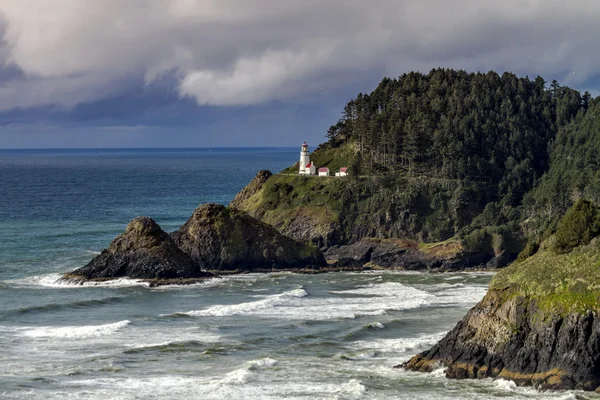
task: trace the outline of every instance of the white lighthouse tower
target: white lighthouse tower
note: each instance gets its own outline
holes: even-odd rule
[[[304,142],[301,147],[299,166],[299,175],[305,175],[314,174],[315,168],[311,163],[308,150],[308,146],[306,142]]]

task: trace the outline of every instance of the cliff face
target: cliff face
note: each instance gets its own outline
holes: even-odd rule
[[[212,275],[201,271],[200,266],[186,254],[178,248],[174,241],[160,227],[155,221],[148,217],[138,217],[130,222],[125,232],[114,239],[110,246],[99,255],[95,257],[85,266],[65,275],[65,278],[83,281],[88,280],[102,280],[123,277],[127,277],[139,279],[187,279],[198,278]]]
[[[515,381],[518,385],[530,385],[543,389],[572,389],[595,390],[600,384],[600,319],[597,313],[591,311],[561,315],[540,311],[538,302],[525,298],[516,298],[503,302],[501,292],[493,290],[445,337],[431,349],[412,358],[404,367],[413,371],[430,372],[440,366],[446,366],[446,377],[456,379],[497,377]]]
[[[525,261],[514,265],[501,272],[492,280],[489,292],[448,335],[431,349],[414,357],[403,366],[410,370],[428,372],[441,366],[447,367],[446,374],[450,379],[498,377],[511,380],[521,385],[531,385],[544,389],[573,389],[596,390],[600,385],[600,293],[597,289],[600,281],[600,257],[597,243],[593,243],[565,255],[556,255],[547,249]]]
[[[177,231],[170,235],[178,246],[205,269],[212,270],[254,270],[294,268],[322,267],[326,265],[323,255],[317,248],[296,241],[283,235],[271,226],[257,220],[246,213],[237,209],[216,204],[206,204],[197,208],[191,218]]]

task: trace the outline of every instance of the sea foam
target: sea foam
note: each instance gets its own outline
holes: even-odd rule
[[[302,288],[298,288],[283,293],[270,296],[256,301],[230,305],[218,305],[212,306],[204,310],[199,310],[187,312],[182,314],[199,317],[202,316],[230,316],[234,315],[247,314],[266,309],[270,309],[289,302],[290,299],[301,298],[306,296],[309,294]]]
[[[40,327],[24,331],[25,336],[33,338],[50,338],[73,339],[81,339],[105,336],[113,334],[124,328],[131,323],[128,319],[114,323],[100,325],[78,326],[52,327]]]

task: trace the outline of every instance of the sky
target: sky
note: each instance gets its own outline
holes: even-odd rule
[[[338,120],[344,104],[360,92],[370,92],[384,76],[395,77],[414,70],[426,73],[437,67],[464,69],[468,71],[511,71],[518,75],[558,80],[562,84],[600,95],[600,0],[293,0],[0,0],[0,148],[214,147],[223,146],[294,146],[306,140],[313,146],[323,141],[327,128]]]

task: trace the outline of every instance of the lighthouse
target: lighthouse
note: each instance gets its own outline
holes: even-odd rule
[[[301,146],[299,166],[299,175],[310,175],[315,173],[315,167],[311,164],[308,150],[308,146],[305,141]]]

